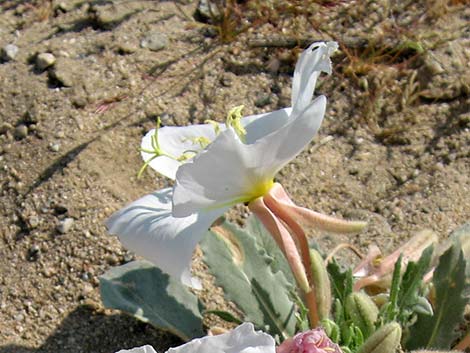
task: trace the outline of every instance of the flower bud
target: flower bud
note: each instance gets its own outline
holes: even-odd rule
[[[300,333],[291,338],[290,338],[285,341],[276,349],[276,353],[342,353],[341,348],[330,339],[322,328],[317,328],[315,329]]]
[[[401,336],[402,332],[401,328],[399,324],[395,322],[391,322],[391,323],[384,325],[368,338],[364,344],[362,345],[357,353],[392,353],[396,352],[400,345]]]
[[[379,311],[376,305],[370,297],[364,293],[360,292],[352,292],[347,298],[345,303],[345,307],[346,311],[349,315],[356,326],[359,327],[365,338],[369,337],[375,330],[375,323],[377,319]]]
[[[314,249],[310,249],[311,267],[311,278],[313,283],[313,287],[315,291],[317,305],[318,315],[320,320],[327,319],[330,313],[332,302],[331,291],[331,287],[329,278],[327,270],[323,258],[318,251]]]

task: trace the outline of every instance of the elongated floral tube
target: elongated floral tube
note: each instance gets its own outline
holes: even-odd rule
[[[296,280],[300,288],[306,293],[310,291],[310,287],[302,261],[296,245],[290,234],[283,224],[279,220],[266,205],[262,197],[260,197],[249,203],[248,207],[258,218],[263,224],[273,237],[286,257]]]
[[[287,194],[280,184],[276,183],[270,191],[269,196],[276,200],[276,201],[285,214],[290,216],[290,217],[299,221],[299,222],[312,227],[316,229],[328,232],[340,234],[352,234],[360,232],[366,227],[367,223],[362,221],[347,221],[319,213],[303,207],[298,206],[292,202]]]

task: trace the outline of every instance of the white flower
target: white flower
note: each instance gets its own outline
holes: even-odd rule
[[[275,353],[275,342],[273,338],[267,334],[259,331],[255,333],[253,324],[249,323],[244,323],[228,333],[215,336],[207,336],[199,339],[195,339],[183,345],[176,348],[171,348],[165,353],[255,353]],[[129,350],[122,350],[116,353],[157,353],[151,346],[147,345],[142,347],[136,348]]]
[[[356,231],[365,224],[342,222],[338,229],[338,221],[297,206],[291,202],[273,181],[276,173],[304,149],[312,139],[320,126],[326,109],[326,97],[320,96],[312,100],[315,82],[321,71],[331,72],[330,54],[338,47],[335,42],[313,44],[301,56],[295,68],[292,93],[292,107],[270,113],[238,119],[241,110],[234,109],[229,116],[229,124],[211,124],[182,127],[166,127],[146,135],[143,141],[143,157],[147,164],[159,172],[176,180],[174,188],[157,191],[138,200],[111,216],[107,223],[110,232],[118,235],[125,246],[152,262],[167,273],[181,279],[183,283],[198,288],[199,282],[190,276],[189,265],[195,247],[212,223],[229,208],[238,203],[248,203],[270,231],[287,257],[299,284],[306,292],[309,288],[303,267],[295,243],[279,218],[286,223],[297,236],[301,236],[298,223],[285,220],[298,214],[300,219],[314,224],[321,229]]]

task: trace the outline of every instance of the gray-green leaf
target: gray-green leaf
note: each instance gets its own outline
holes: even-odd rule
[[[113,268],[100,277],[100,288],[102,300],[106,307],[124,311],[143,321],[148,322],[158,328],[169,331],[186,341],[204,335],[202,327],[202,318],[200,312],[200,304],[196,296],[177,280],[170,277],[147,261],[135,261],[124,265]]]
[[[252,322],[258,327],[282,339],[291,336],[295,333],[295,305],[289,295],[292,287],[284,274],[282,262],[272,251],[268,254],[266,250],[274,247],[274,241],[261,236],[258,230],[262,229],[262,225],[253,222],[260,222],[253,218],[249,220],[249,232],[227,222],[213,228],[206,236],[201,243],[201,247],[204,253],[204,261],[208,266],[210,273],[215,276],[216,284],[223,288],[226,298],[234,302],[245,315],[245,320]],[[278,271],[273,271],[273,260],[278,264],[274,267]]]

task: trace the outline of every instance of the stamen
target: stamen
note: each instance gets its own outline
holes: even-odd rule
[[[141,148],[140,151],[146,153],[153,155],[145,162],[138,172],[137,177],[140,178],[143,173],[151,162],[156,158],[161,156],[165,156],[172,159],[179,160],[171,155],[163,151],[160,146],[158,139],[158,131],[161,125],[161,120],[158,116],[156,123],[155,133],[151,137],[151,144],[152,150]]]
[[[233,129],[239,137],[241,141],[245,143],[246,141],[246,135],[247,133],[245,129],[241,123],[241,118],[243,117],[242,112],[245,106],[241,105],[231,109],[228,114],[226,120],[226,126],[228,127],[232,127]]]
[[[194,144],[198,144],[201,148],[202,149],[206,148],[211,142],[208,138],[203,136],[198,136],[200,137],[189,137],[185,139],[183,139],[183,142],[189,141],[193,143]]]
[[[217,137],[220,133],[220,124],[216,121],[209,119],[208,119],[204,121],[204,123],[209,124],[211,124],[213,126],[215,134]]]

